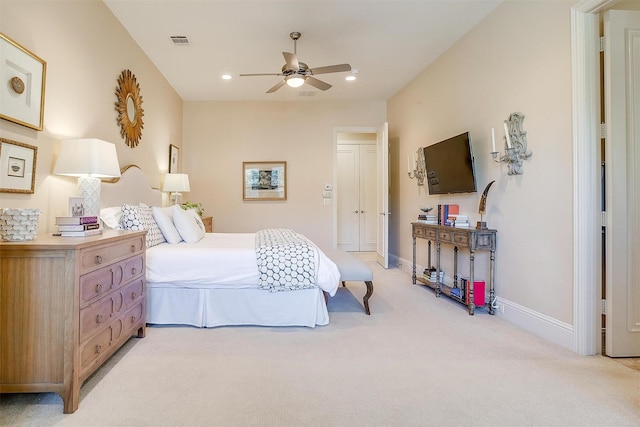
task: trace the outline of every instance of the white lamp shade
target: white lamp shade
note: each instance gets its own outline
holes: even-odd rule
[[[163,191],[170,192],[179,192],[183,191],[188,192],[190,191],[189,179],[187,174],[169,173],[165,175]]]
[[[120,168],[117,157],[117,153],[115,145],[109,142],[94,138],[89,138],[85,139],[79,139],[63,140],[53,173],[59,175],[82,177],[108,178],[121,177]]]

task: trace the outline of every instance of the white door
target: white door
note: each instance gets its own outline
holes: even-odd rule
[[[349,251],[376,251],[376,229],[377,225],[376,202],[376,145],[340,144],[337,148],[338,194],[337,198],[338,226],[338,234],[337,243],[338,249]]]
[[[605,95],[605,119],[607,126],[605,157],[606,167],[606,212],[606,354],[613,357],[640,356],[640,238],[640,150],[640,12],[618,11],[605,12],[605,60],[604,73]]]
[[[377,262],[386,269],[389,261],[388,246],[389,222],[389,149],[388,138],[388,123],[385,122],[377,131],[377,159],[378,165],[377,172],[377,190],[378,194],[377,201],[378,212],[377,255]]]

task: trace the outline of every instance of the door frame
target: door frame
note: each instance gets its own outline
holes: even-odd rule
[[[574,203],[573,220],[573,308],[573,350],[580,355],[592,355],[600,353],[601,345],[600,322],[601,261],[602,245],[601,239],[600,176],[600,91],[599,14],[614,5],[619,0],[582,0],[571,8],[571,29],[573,105],[573,164],[574,176],[573,199]]]
[[[338,186],[337,173],[337,158],[338,134],[347,133],[369,133],[376,134],[378,129],[377,127],[335,127],[333,131],[333,146],[332,150],[333,172],[333,189],[334,193],[332,209],[332,249],[337,249],[337,225],[338,220],[337,201],[337,194],[340,190]]]

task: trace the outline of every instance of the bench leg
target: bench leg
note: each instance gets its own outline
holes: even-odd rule
[[[367,287],[367,291],[363,299],[364,309],[365,307],[365,314],[370,315],[369,303],[368,302],[369,299],[373,293],[373,285],[372,281],[365,281],[366,287]]]
[[[342,281],[342,286],[345,287],[346,287],[346,285],[345,281]]]

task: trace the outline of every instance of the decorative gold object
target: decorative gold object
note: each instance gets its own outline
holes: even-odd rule
[[[118,79],[118,85],[116,88],[116,96],[118,100],[115,104],[118,114],[117,121],[121,128],[121,135],[125,140],[126,144],[132,148],[137,146],[142,136],[143,120],[144,111],[142,108],[142,97],[140,94],[140,89],[134,74],[129,70],[123,70]]]
[[[25,89],[25,85],[23,81],[18,77],[14,77],[10,79],[11,87],[17,94],[21,94],[23,93]]]

